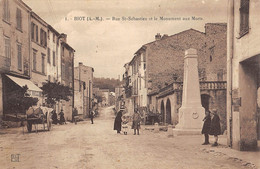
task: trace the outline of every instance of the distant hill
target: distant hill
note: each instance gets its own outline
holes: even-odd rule
[[[115,92],[115,88],[120,86],[122,83],[123,82],[117,79],[111,78],[95,78],[94,76],[93,81],[93,87],[103,89],[109,89],[110,92]]]

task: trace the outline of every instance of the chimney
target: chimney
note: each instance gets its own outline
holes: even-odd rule
[[[60,37],[61,41],[65,42],[66,44],[67,42],[67,34],[62,33],[61,35],[60,33]]]
[[[164,34],[161,39],[164,39],[168,37],[168,34]]]
[[[157,33],[157,35],[155,35],[155,40],[158,41],[156,40],[161,40],[161,36],[160,33]]]

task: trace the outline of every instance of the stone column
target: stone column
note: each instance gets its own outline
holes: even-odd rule
[[[174,129],[177,133],[177,135],[184,134],[200,134],[202,127],[203,123],[203,119],[205,115],[205,110],[202,106],[201,103],[200,88],[199,84],[198,67],[198,63],[197,58],[198,58],[196,49],[191,49],[185,50],[184,67],[184,75],[183,86],[182,105],[180,109],[179,110],[179,122],[176,126],[176,129]]]

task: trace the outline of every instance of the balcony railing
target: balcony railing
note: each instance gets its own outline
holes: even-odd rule
[[[226,81],[203,81],[201,82],[200,83],[200,89],[203,90],[217,90],[226,89]]]
[[[201,81],[200,84],[200,90],[225,90],[226,88],[226,81]],[[168,85],[165,87],[159,90],[159,97],[164,97],[164,96],[176,91],[180,91],[183,90],[183,82],[173,82],[172,84]]]

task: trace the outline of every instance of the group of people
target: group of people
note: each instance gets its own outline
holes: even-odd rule
[[[57,117],[58,117],[56,112],[54,109],[52,112],[52,123],[54,124],[58,124],[58,123],[62,125],[63,124],[65,123],[66,125],[66,123],[65,119],[64,114],[62,109],[61,111],[58,115],[60,116],[59,121]]]
[[[204,119],[203,120],[204,122],[202,130],[202,134],[204,134],[205,138],[205,140],[203,144],[201,145],[206,145],[210,144],[209,139],[209,135],[213,135],[214,137],[214,144],[211,145],[214,146],[218,146],[218,135],[220,135],[221,134],[220,119],[217,113],[217,109],[213,109],[211,113],[208,109],[206,112],[206,115]],[[114,130],[116,130],[119,135],[121,131],[121,128],[125,136],[126,134],[127,136],[128,128],[128,124],[130,120],[128,117],[123,115],[123,110],[120,110],[117,114],[114,123]],[[132,124],[132,129],[134,129],[134,135],[138,135],[140,134],[139,131],[140,127],[141,117],[137,109],[135,109],[134,112]]]
[[[128,116],[124,116],[123,114],[123,110],[121,110],[117,113],[114,123],[114,130],[116,130],[119,135],[121,130],[121,128],[125,136],[126,134],[127,136],[128,130],[128,124],[130,120]],[[139,134],[141,119],[141,117],[137,109],[135,109],[134,112],[132,124],[132,127],[130,128],[134,129],[134,135],[139,135],[140,133]]]
[[[54,109],[52,112],[52,123],[54,124],[58,124],[63,125],[61,124],[66,124],[66,123],[63,110],[61,109],[60,113],[57,115],[56,111]],[[78,111],[77,108],[73,108],[72,115],[72,123],[73,121],[76,125],[78,120],[79,121]],[[93,110],[95,109],[91,110],[89,116],[91,120],[91,124],[94,124],[93,119],[95,115],[95,110]],[[58,116],[59,114],[59,119],[58,121]]]
[[[222,134],[221,133],[220,123],[220,119],[217,113],[217,110],[215,109],[213,109],[211,113],[208,109],[208,111],[206,111],[206,115],[204,119],[203,120],[204,122],[202,130],[202,134],[204,134],[205,140],[203,144],[201,145],[206,145],[210,144],[209,139],[209,135],[213,135],[215,140],[213,145],[211,146],[218,146],[218,135]]]

